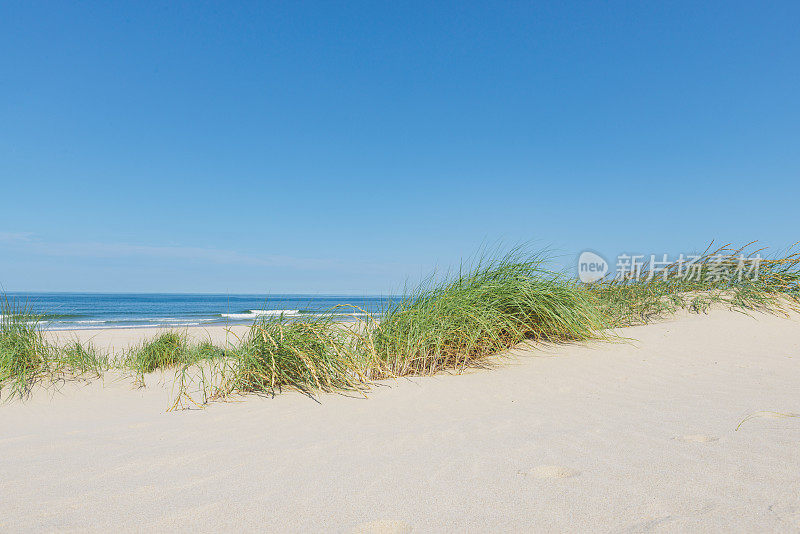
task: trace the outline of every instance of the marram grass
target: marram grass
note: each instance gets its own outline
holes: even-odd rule
[[[323,316],[307,322],[292,322],[282,317],[259,321],[252,327],[247,337],[234,353],[238,360],[238,372],[233,385],[237,391],[268,391],[272,393],[286,387],[306,392],[313,390],[331,391],[356,387],[360,384],[358,353],[352,349],[346,330],[335,327],[330,316]]]
[[[140,384],[144,384],[144,375],[159,369],[166,369],[194,364],[201,361],[216,358],[224,354],[223,350],[208,342],[197,344],[190,344],[185,334],[174,331],[165,331],[154,338],[130,349],[124,354],[120,363],[121,367],[132,371],[138,376]]]
[[[744,311],[751,310],[771,312],[779,312],[800,307],[800,252],[792,252],[792,248],[783,255],[767,256],[758,264],[757,276],[719,276],[713,273],[723,272],[735,273],[737,258],[761,255],[765,250],[756,248],[754,242],[737,249],[727,245],[714,249],[710,245],[694,262],[691,274],[685,272],[686,266],[676,262],[657,272],[647,264],[638,279],[609,279],[587,286],[600,302],[604,312],[611,322],[608,326],[628,326],[647,323],[672,314],[681,309],[702,313],[717,304]]]
[[[282,316],[261,318],[254,323],[245,337],[238,343],[214,357],[201,362],[187,362],[179,371],[176,378],[178,393],[174,408],[190,405],[201,405],[210,400],[243,393],[265,393],[273,395],[287,388],[309,394],[317,391],[362,390],[368,381],[369,362],[363,359],[363,353],[357,349],[352,330],[338,324],[333,318],[341,320],[341,315],[335,315],[331,312],[307,321],[293,321]]]
[[[24,306],[4,300],[0,310],[0,399],[19,398],[25,397],[36,383],[44,382],[53,383],[57,381],[88,376],[98,377],[109,367],[108,357],[96,350],[90,345],[84,346],[76,342],[57,347],[46,340],[39,326],[40,316],[33,314]]]
[[[2,317],[0,317],[0,393],[5,393],[6,397],[21,397],[27,394],[34,383],[45,375],[52,357],[52,348],[45,341],[42,334],[36,327],[37,317],[29,313],[26,309],[16,306],[5,301],[2,307]]]
[[[445,369],[460,369],[480,363],[483,358],[504,350],[526,339],[553,341],[579,340],[595,337],[606,322],[597,300],[587,289],[557,274],[543,269],[541,258],[522,256],[518,251],[503,257],[482,259],[473,267],[461,270],[456,275],[441,282],[425,284],[404,298],[390,305],[382,320],[372,330],[367,350],[374,352],[388,374],[399,376],[413,374],[432,374]]]
[[[102,352],[97,349],[90,343],[82,344],[77,341],[71,341],[65,345],[57,348],[56,351],[59,356],[59,362],[64,368],[72,370],[76,374],[81,376],[90,375],[96,377],[100,377],[104,371],[108,369],[110,365],[108,354]]]
[[[506,255],[486,256],[444,278],[433,277],[388,305],[382,317],[363,319],[363,310],[353,310],[354,323],[341,324],[341,307],[307,320],[282,317],[260,317],[243,338],[222,348],[207,342],[192,345],[184,334],[167,331],[113,359],[90,346],[75,342],[57,347],[47,343],[38,325],[39,318],[5,303],[0,324],[0,395],[22,397],[39,381],[88,375],[98,376],[111,367],[132,371],[143,385],[145,375],[159,369],[175,369],[176,409],[238,394],[251,393],[273,395],[289,388],[311,395],[319,391],[364,391],[373,380],[389,377],[423,375],[484,365],[488,358],[525,340],[557,342],[609,337],[608,329],[652,322],[682,309],[701,312],[718,303],[740,310],[780,311],[800,308],[800,252],[790,252],[762,260],[758,278],[715,278],[702,275],[712,269],[720,254],[730,257],[761,251],[723,247],[712,252],[708,249],[696,263],[700,274],[694,278],[678,277],[679,264],[668,266],[667,275],[649,276],[648,268],[638,280],[608,280],[586,285],[545,269],[542,257],[516,250]]]
[[[195,404],[237,393],[257,392],[273,394],[286,388],[311,393],[316,391],[363,390],[373,379],[413,375],[426,375],[449,369],[460,370],[485,363],[486,357],[509,348],[526,339],[553,341],[582,340],[600,336],[602,328],[608,323],[595,296],[584,287],[542,267],[541,258],[524,256],[517,252],[498,258],[485,258],[443,280],[430,280],[398,301],[391,303],[380,320],[369,319],[345,325],[336,322],[342,315],[325,314],[310,321],[298,322],[281,317],[261,319],[254,324],[246,338],[220,361],[200,367],[201,380],[193,380],[187,376],[188,366],[181,369],[177,407],[190,403]],[[203,384],[191,394],[188,390],[199,382]]]

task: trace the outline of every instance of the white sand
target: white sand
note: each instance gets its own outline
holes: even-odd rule
[[[520,351],[498,369],[393,382],[373,389],[368,399],[326,394],[318,402],[294,393],[213,405],[208,409],[165,414],[170,386],[155,383],[147,389],[132,389],[129,381],[65,385],[57,394],[38,392],[31,401],[0,406],[0,531],[78,530],[285,531],[399,532],[408,531],[800,531],[800,418],[757,416],[735,429],[743,418],[758,411],[800,413],[800,315],[789,319],[716,311],[707,316],[693,316],[624,331],[636,343],[568,345]]]
[[[194,342],[211,341],[223,347],[230,343],[236,343],[248,330],[248,326],[237,325],[235,326],[217,326],[174,328],[128,328],[106,329],[56,330],[46,332],[46,337],[51,341],[57,343],[64,343],[72,340],[76,340],[82,343],[90,343],[99,349],[113,353],[118,353],[129,347],[145,342],[166,331],[174,331],[186,334],[189,339]]]

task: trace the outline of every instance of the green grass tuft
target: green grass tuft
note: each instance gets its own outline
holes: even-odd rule
[[[23,397],[28,393],[32,385],[45,374],[46,369],[52,357],[52,348],[45,341],[37,325],[39,318],[31,313],[25,308],[5,300],[0,311],[0,387],[0,394],[5,390],[8,397]]]
[[[359,365],[350,332],[335,325],[332,316],[324,315],[308,322],[294,322],[282,316],[262,318],[255,322],[244,339],[228,350],[217,349],[213,356],[201,362],[188,362],[178,372],[179,393],[177,405],[184,399],[199,406],[211,398],[222,398],[234,393],[252,392],[274,394],[286,389],[293,389],[308,394],[317,391],[329,391],[361,388],[366,380],[358,372],[364,365]],[[199,382],[199,393],[191,395],[188,388]],[[192,368],[199,376],[194,378],[188,374]],[[201,401],[194,400],[198,395]]]
[[[739,276],[719,277],[711,274],[722,265],[727,267],[729,272],[735,272],[735,258],[741,256],[748,257],[761,253],[765,249],[754,249],[755,242],[735,249],[727,245],[714,250],[709,246],[695,263],[695,273],[692,277],[681,276],[682,265],[675,263],[666,268],[667,277],[661,272],[652,271],[647,265],[638,279],[611,279],[588,285],[588,290],[596,296],[610,322],[609,326],[621,327],[648,323],[672,314],[681,309],[697,312],[706,312],[712,305],[719,304],[738,310],[752,310],[776,312],[800,308],[800,252],[791,253],[791,249],[783,255],[764,258],[760,263],[757,277]]]
[[[293,322],[283,317],[259,320],[252,328],[248,336],[235,352],[238,363],[235,387],[237,391],[266,391],[273,393],[283,388],[289,388],[307,392],[314,390],[328,391],[353,388],[358,384],[350,375],[355,368],[352,351],[347,343],[345,330],[337,330],[327,316],[307,322]]]
[[[76,341],[72,341],[64,346],[57,349],[59,356],[59,365],[63,368],[69,369],[74,373],[82,376],[88,374],[100,377],[104,371],[109,369],[110,364],[108,355],[97,350],[91,343],[84,345]]]
[[[373,319],[346,325],[337,322],[341,317],[338,309],[309,321],[296,321],[282,317],[261,319],[254,324],[246,338],[220,359],[199,368],[200,378],[194,381],[187,375],[188,365],[180,370],[177,408],[185,398],[196,405],[235,393],[262,392],[275,394],[283,389],[294,389],[309,394],[319,391],[365,389],[370,381],[384,377],[430,374],[447,369],[460,369],[482,363],[487,356],[509,348],[526,339],[554,341],[580,340],[601,336],[600,330],[607,324],[596,297],[584,287],[542,267],[542,259],[515,252],[497,259],[486,258],[442,281],[430,280],[391,305],[379,322]],[[199,384],[199,391],[189,395],[189,387]]]
[[[173,331],[168,331],[160,334],[153,339],[127,351],[118,366],[134,371],[138,378],[139,385],[144,385],[144,375],[155,371],[178,367],[181,372],[185,373],[187,368],[203,361],[211,361],[225,356],[225,351],[209,342],[204,342],[197,344],[190,344],[185,334]]]
[[[190,355],[188,344],[184,336],[176,332],[164,332],[154,339],[128,351],[125,357],[125,365],[135,371],[141,376],[159,369],[164,369],[188,362]]]
[[[40,327],[40,316],[30,313],[26,307],[4,300],[0,313],[0,390],[0,394],[5,394],[5,398],[25,397],[36,382],[47,381],[52,383],[58,380],[82,377],[88,373],[99,377],[108,367],[108,358],[97,351],[90,345],[84,346],[76,342],[71,343],[63,347],[54,346],[46,341]]]
[[[223,357],[225,354],[225,350],[215,345],[209,341],[205,341],[195,345],[189,345],[187,348],[188,353],[186,359],[183,363],[200,361]]]
[[[606,322],[595,297],[582,286],[543,268],[543,260],[537,256],[526,256],[515,250],[511,254],[495,259],[481,259],[474,267],[460,270],[456,275],[442,282],[425,284],[398,302],[392,303],[371,336],[375,353],[390,375],[432,374],[445,369],[458,369],[477,364],[486,356],[505,350],[526,339],[553,341],[580,340],[595,337]]]
[[[190,344],[183,333],[168,331],[112,360],[91,346],[74,342],[58,348],[47,343],[38,325],[40,318],[5,302],[0,320],[0,394],[23,397],[38,380],[101,374],[111,366],[133,370],[143,385],[145,375],[159,369],[176,368],[177,408],[188,403],[201,406],[211,400],[238,393],[276,393],[289,388],[311,395],[318,391],[365,390],[371,381],[387,377],[422,375],[486,364],[487,358],[526,340],[558,342],[608,337],[607,329],[651,322],[682,309],[701,312],[718,303],[740,310],[784,311],[790,309],[800,310],[800,251],[764,259],[757,279],[705,276],[718,265],[719,257],[751,256],[759,250],[723,248],[705,252],[697,263],[699,275],[693,278],[678,277],[679,264],[669,266],[667,276],[649,276],[647,268],[640,280],[608,280],[586,285],[545,269],[544,257],[517,249],[506,255],[487,255],[443,278],[432,277],[397,301],[390,302],[380,320],[354,313],[355,322],[343,325],[340,306],[313,319],[299,320],[282,316],[258,318],[244,338],[221,349],[209,342]]]

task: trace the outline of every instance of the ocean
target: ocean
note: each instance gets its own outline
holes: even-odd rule
[[[175,294],[63,293],[35,293],[9,292],[4,295],[10,305],[41,317],[42,328],[52,330],[107,328],[166,327],[249,324],[261,316],[276,316],[282,314],[287,317],[300,319],[313,317],[340,305],[333,313],[340,314],[343,320],[366,313],[379,316],[392,296],[353,296],[278,294],[274,295]]]

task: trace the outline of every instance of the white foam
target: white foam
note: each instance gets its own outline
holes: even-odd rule
[[[345,312],[339,313],[335,313],[320,312],[316,313],[310,313],[307,315],[318,317],[377,317],[383,315],[379,312],[373,313],[364,313],[360,312],[352,313]]]
[[[131,320],[149,321],[168,322],[183,322],[191,319],[185,317],[181,318],[182,317],[146,317],[144,318],[140,318],[128,319]],[[207,319],[195,319],[201,321],[210,321],[214,319]]]
[[[221,314],[221,316],[231,319],[253,319],[262,316],[278,316],[282,315],[287,316],[295,316],[300,315],[300,310],[251,310],[247,313],[243,313]]]
[[[104,330],[107,329],[121,329],[144,328],[150,328],[159,327],[165,325],[153,324],[137,324],[133,325],[111,325],[99,327]],[[73,325],[64,325],[66,326],[50,327],[45,327],[46,330],[56,331],[61,330],[86,330],[99,329],[96,327],[92,327],[82,326],[77,327]]]

